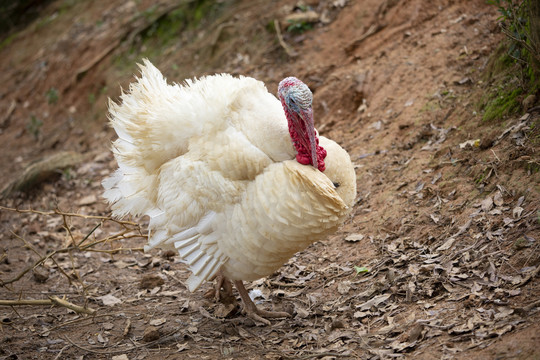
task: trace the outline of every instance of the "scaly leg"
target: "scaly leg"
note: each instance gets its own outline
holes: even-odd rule
[[[222,299],[226,302],[230,302],[231,299],[233,299],[232,286],[230,280],[225,277],[220,270],[216,276],[215,293],[215,298],[216,302],[218,302]],[[222,296],[221,291],[222,287],[224,291],[224,293]]]
[[[271,325],[270,321],[263,317],[273,318],[290,317],[291,315],[286,312],[275,312],[258,309],[251,299],[241,280],[236,280],[234,283],[238,291],[243,302],[246,315],[254,320],[261,322],[267,325]]]

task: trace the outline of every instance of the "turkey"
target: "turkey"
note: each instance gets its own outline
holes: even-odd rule
[[[313,126],[312,93],[306,85],[294,77],[285,78],[278,86],[278,98],[268,92],[264,84],[252,78],[220,74],[170,85],[154,65],[145,59],[140,67],[141,75],[120,98],[120,104],[109,100],[109,119],[118,136],[111,146],[119,168],[103,181],[104,196],[111,205],[114,216],[121,217],[128,214],[149,217],[149,236],[145,251],[155,248],[174,249],[193,272],[186,284],[190,291],[197,290],[205,280],[219,279],[216,289],[217,296],[221,288],[231,291],[230,280],[234,283],[243,302],[246,316],[269,325],[267,318],[289,316],[287,312],[273,312],[260,309],[252,302],[243,284],[272,274],[297,252],[337,230],[351,210],[356,194],[356,177],[349,155],[335,142],[319,135]]]

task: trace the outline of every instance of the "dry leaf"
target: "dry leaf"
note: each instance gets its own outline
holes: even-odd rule
[[[356,242],[361,241],[364,237],[364,235],[356,233],[348,235],[345,239],[345,241],[352,242]]]
[[[150,321],[149,324],[153,326],[159,326],[165,323],[168,320],[165,318],[158,318],[160,319],[155,319]]]
[[[309,311],[308,311],[299,305],[297,304],[295,304],[295,311],[298,317],[304,319],[308,317],[309,317],[310,314]]]
[[[98,299],[102,301],[103,305],[108,306],[113,306],[117,304],[122,303],[122,301],[116,297],[111,294],[106,294],[108,295],[101,296],[96,299]]]
[[[128,354],[122,354],[120,355],[112,356],[111,360],[129,360],[129,359],[127,355]]]
[[[351,286],[350,285],[350,281],[345,281],[338,283],[338,292],[342,295],[343,295],[347,294],[350,290]]]
[[[480,139],[476,139],[474,140],[468,140],[464,142],[459,144],[460,149],[464,149],[470,146],[471,147],[479,147],[480,143]]]
[[[382,303],[389,299],[391,295],[392,294],[382,294],[384,295],[379,295],[360,305],[357,305],[356,308],[362,310],[368,310],[372,308],[370,307],[377,307]]]
[[[160,334],[159,329],[153,326],[149,326],[143,331],[142,341],[147,342],[151,342],[159,339],[160,338]]]
[[[97,197],[95,194],[91,194],[91,195],[86,196],[78,200],[76,204],[80,206],[84,206],[93,204],[97,202]]]
[[[188,343],[185,343],[181,344],[176,344],[177,350],[177,352],[180,352],[185,350],[189,350],[190,348],[189,344]]]
[[[493,201],[496,206],[501,206],[505,203],[504,202],[501,192],[498,190],[495,194],[493,198]]]
[[[492,197],[488,196],[481,202],[481,209],[486,212],[488,212],[493,206],[493,201]]]
[[[236,305],[231,303],[227,304],[219,303],[217,307],[214,312],[214,316],[218,317],[219,318],[226,318],[232,315],[233,313],[236,309]]]
[[[441,251],[449,249],[453,244],[456,240],[457,239],[453,237],[449,237],[451,238],[447,239],[445,243],[437,248],[436,251]]]

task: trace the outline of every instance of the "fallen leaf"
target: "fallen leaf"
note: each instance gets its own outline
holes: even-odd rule
[[[345,239],[345,241],[350,242],[356,242],[361,241],[364,237],[364,235],[357,233],[356,233],[348,235]]]
[[[129,359],[127,355],[128,354],[122,354],[120,355],[112,356],[111,360],[129,360]]]
[[[442,176],[442,173],[438,172],[440,173],[437,173],[434,177],[431,182],[431,184],[435,184]]]
[[[464,142],[459,144],[460,149],[464,149],[468,147],[468,146],[473,147],[479,147],[480,143],[480,139],[477,139],[473,140],[468,140]]]
[[[230,316],[236,309],[236,305],[231,303],[227,304],[220,303],[217,307],[214,312],[214,315],[219,318],[226,318]]]
[[[294,307],[295,307],[295,311],[299,318],[305,319],[305,318],[309,317],[310,314],[309,311],[308,311],[299,305],[297,304],[295,304]]]
[[[164,284],[164,282],[165,282],[163,278],[156,274],[151,274],[144,276],[141,280],[139,286],[142,289],[153,289],[160,286]]]
[[[158,318],[160,319],[155,319],[150,321],[149,324],[153,326],[159,326],[165,323],[168,320],[165,318]]]
[[[445,243],[437,248],[436,251],[441,251],[449,249],[453,244],[456,240],[457,239],[453,237],[449,237],[451,238],[447,239]]]
[[[416,276],[420,273],[420,269],[419,269],[418,265],[414,264],[409,264],[408,266],[408,270],[411,275]]]
[[[103,344],[108,342],[108,340],[104,338],[103,337],[101,333],[100,332],[97,336],[97,338],[98,342],[99,342]]]
[[[102,304],[106,306],[113,306],[123,302],[118,298],[116,297],[111,294],[108,294],[103,296],[97,297],[97,299],[101,300]]]
[[[354,270],[355,270],[357,275],[361,273],[364,273],[369,272],[369,269],[365,267],[362,267],[354,266]]]
[[[355,311],[353,315],[354,318],[359,319],[363,318],[371,314],[371,312],[367,311]]]
[[[159,329],[153,326],[149,326],[143,331],[142,341],[147,342],[151,342],[159,339],[160,338],[160,334]]]
[[[189,344],[188,343],[185,343],[181,344],[176,344],[177,350],[177,352],[180,352],[185,350],[189,350],[190,348]]]
[[[78,200],[76,204],[80,206],[84,206],[93,204],[97,202],[97,197],[95,194],[91,194],[91,195],[86,196]]]
[[[343,295],[347,294],[350,290],[351,286],[349,281],[344,281],[339,283],[338,284],[338,292],[342,295]]]
[[[483,211],[488,212],[493,206],[493,198],[492,198],[489,196],[488,195],[481,203],[481,207]]]
[[[187,329],[190,333],[196,333],[198,332],[198,328],[194,326],[188,326]]]
[[[501,206],[505,203],[504,202],[502,195],[500,191],[497,191],[494,196],[493,199],[494,204],[497,206]]]
[[[378,295],[364,303],[360,305],[357,305],[356,308],[362,310],[368,310],[372,308],[373,307],[377,307],[382,303],[389,299],[391,295],[392,294],[384,294],[382,295]]]

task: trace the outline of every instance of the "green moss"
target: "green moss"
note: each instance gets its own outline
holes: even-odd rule
[[[516,113],[521,108],[519,98],[523,91],[520,87],[516,89],[508,90],[502,90],[500,93],[496,92],[487,102],[485,106],[485,110],[482,119],[484,121],[491,121],[497,119],[502,119],[506,116]]]
[[[151,24],[129,48],[129,50],[115,59],[115,64],[120,68],[124,68],[131,64],[133,59],[138,59],[145,57],[151,60],[158,57],[168,48],[176,45],[182,41],[182,32],[191,31],[216,18],[224,7],[224,3],[210,0],[199,0],[197,1],[191,1],[181,4],[174,10],[163,16],[159,16],[156,6],[151,6],[140,14]]]
[[[313,28],[313,24],[309,22],[305,21],[294,21],[290,20],[287,28],[287,32],[289,32],[297,34],[301,34]]]
[[[4,49],[6,47],[11,44],[16,37],[17,37],[18,33],[13,33],[0,42],[0,50]]]

